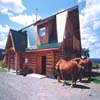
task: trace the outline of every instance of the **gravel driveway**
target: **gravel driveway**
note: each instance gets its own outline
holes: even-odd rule
[[[40,79],[27,76],[25,77],[18,75],[16,75],[8,73],[0,73],[0,100],[100,100],[100,84],[96,84],[92,82],[90,83],[77,83],[77,87],[71,89],[69,85],[62,86],[62,84],[57,82],[57,80],[56,79],[44,78]]]

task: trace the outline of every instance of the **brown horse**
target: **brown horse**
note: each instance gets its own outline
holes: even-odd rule
[[[78,62],[80,66],[80,74],[81,76],[79,76],[81,82],[82,77],[82,69],[86,70],[88,73],[88,81],[92,80],[91,79],[91,74],[92,66],[92,62],[89,58],[85,59],[75,58],[72,60],[77,61],[78,61]]]
[[[92,80],[91,79],[91,75],[92,65],[92,61],[88,58],[83,60],[81,59],[79,63],[82,67],[83,66],[84,69],[88,71],[88,81]]]
[[[64,59],[59,59],[57,63],[56,64],[55,70],[56,68],[58,82],[62,82],[60,81],[60,77],[64,82],[64,74],[71,74],[72,78],[72,85],[71,86],[77,85],[76,84],[76,82],[78,77],[78,73],[80,68],[76,61],[70,60],[71,61],[62,60]],[[65,82],[64,83],[65,85]]]

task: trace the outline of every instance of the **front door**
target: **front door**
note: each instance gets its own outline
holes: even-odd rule
[[[41,65],[42,69],[41,74],[44,75],[46,74],[46,56],[42,56],[41,59]]]

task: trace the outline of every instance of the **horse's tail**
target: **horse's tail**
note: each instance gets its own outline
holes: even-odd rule
[[[58,82],[62,82],[60,81],[61,75],[60,66],[58,65],[56,65],[55,68],[55,78],[57,78]]]
[[[58,66],[57,63],[55,67],[54,65],[54,77],[57,78],[58,68]]]
[[[57,76],[60,72],[60,70],[59,65],[57,65],[56,64],[55,69]]]
[[[54,78],[57,78],[57,70],[55,66],[54,67]]]

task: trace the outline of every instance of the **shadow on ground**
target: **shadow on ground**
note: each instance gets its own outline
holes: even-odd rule
[[[89,89],[91,88],[82,84],[78,84],[78,83],[72,88],[76,88],[85,89]],[[67,82],[65,82],[65,85],[71,86],[71,84]],[[87,80],[86,81],[87,83]]]
[[[77,88],[86,89],[90,89],[90,87],[84,85],[76,84],[77,85],[73,88]]]

